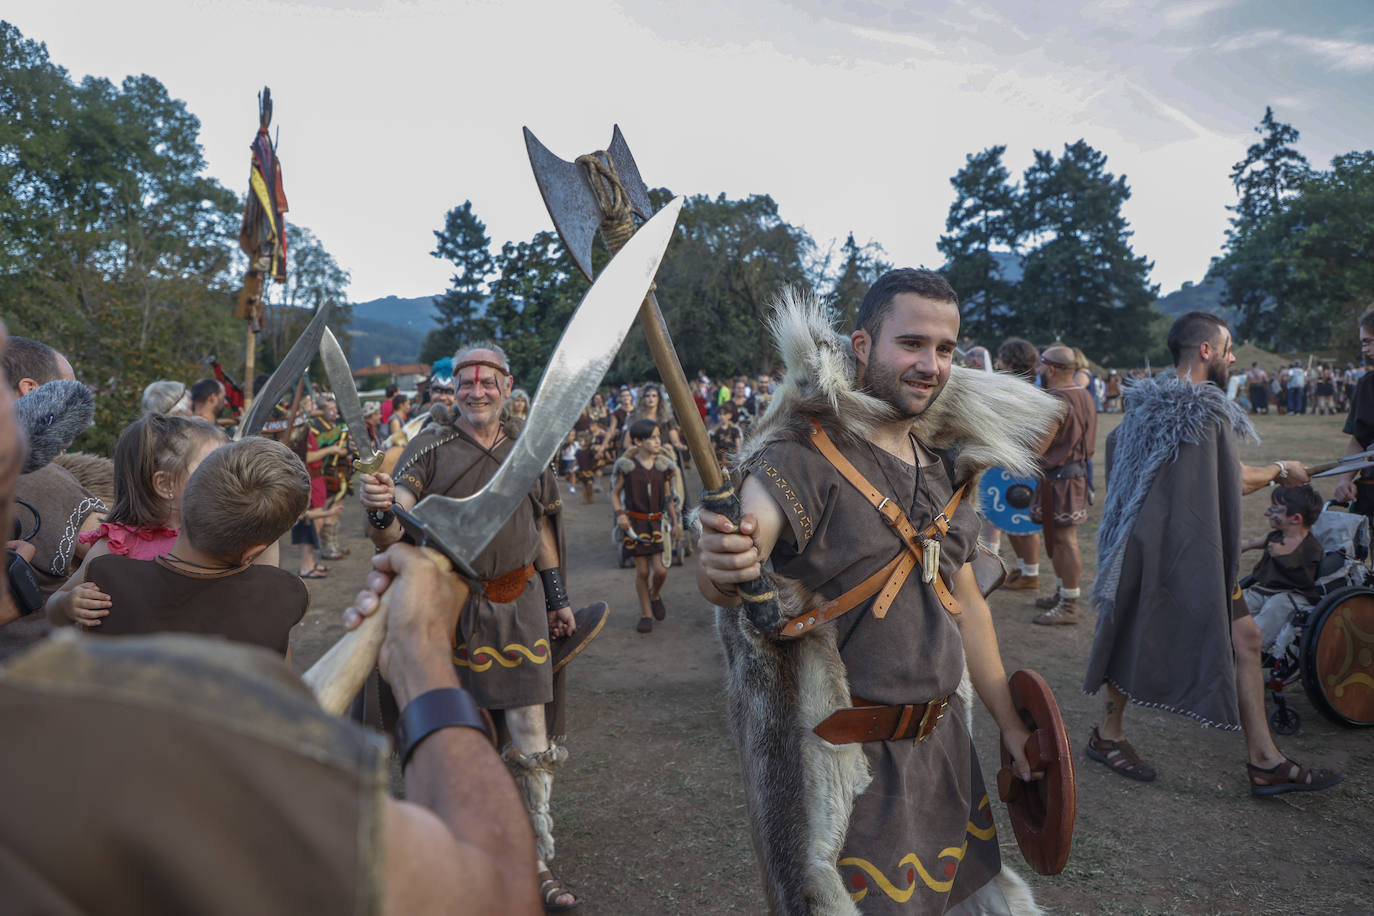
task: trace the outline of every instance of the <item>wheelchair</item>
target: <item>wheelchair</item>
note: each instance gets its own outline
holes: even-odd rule
[[[1246,580],[1247,598],[1263,597],[1249,604],[1264,636],[1263,666],[1269,671],[1265,682],[1274,703],[1268,721],[1275,734],[1290,735],[1299,731],[1301,715],[1287,703],[1283,690],[1299,682],[1313,707],[1331,722],[1350,728],[1374,726],[1374,574],[1370,567],[1370,518],[1334,509],[1328,502],[1311,530],[1325,551],[1317,575],[1318,596],[1315,602],[1295,592],[1276,592],[1256,597]]]

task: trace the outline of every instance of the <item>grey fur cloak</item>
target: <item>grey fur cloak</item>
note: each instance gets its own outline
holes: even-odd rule
[[[1211,383],[1195,383],[1171,374],[1126,384],[1127,411],[1107,443],[1108,491],[1097,539],[1098,571],[1092,602],[1098,620],[1083,689],[1093,694],[1107,681],[1136,703],[1185,714],[1207,725],[1232,729],[1240,727],[1230,630],[1230,604],[1239,569],[1242,482],[1236,437],[1258,440],[1244,411]]]
[[[770,912],[784,914],[859,914],[836,865],[855,801],[872,780],[861,744],[829,745],[810,730],[834,710],[852,705],[846,671],[836,645],[834,622],[818,627],[800,640],[777,641],[755,631],[739,608],[716,608],[717,630],[725,653],[728,714],[743,773],[754,841]],[[771,441],[808,439],[808,416],[817,416],[840,447],[870,438],[874,430],[898,417],[890,405],[855,388],[856,364],[849,339],[836,332],[822,303],[810,295],[789,291],[777,303],[770,327],[786,367],[785,379],[739,454],[737,469]],[[1054,429],[1062,409],[1058,400],[1012,376],[956,368],[936,401],[911,425],[922,444],[953,456],[955,475],[960,483],[999,463],[1018,475],[1038,474],[1037,444]],[[1026,884],[1005,866],[996,880],[1013,913],[1040,913]],[[822,603],[822,597],[773,574],[787,616],[798,614]]]

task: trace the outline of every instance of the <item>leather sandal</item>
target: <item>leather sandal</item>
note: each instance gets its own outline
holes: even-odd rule
[[[1315,791],[1327,789],[1341,782],[1342,776],[1334,771],[1322,768],[1312,768],[1286,759],[1270,768],[1262,768],[1247,762],[1247,773],[1249,777],[1251,795],[1265,797],[1293,791]]]
[[[1085,752],[1090,759],[1100,762],[1119,774],[1131,779],[1144,782],[1150,782],[1156,779],[1156,771],[1141,759],[1129,742],[1125,740],[1113,741],[1101,738],[1097,727],[1094,726]]]
[[[657,621],[663,621],[666,617],[666,608],[661,598],[653,598],[650,603],[653,616]]]
[[[564,912],[578,907],[582,901],[571,889],[566,887],[550,870],[546,869],[539,872],[537,876],[539,880],[539,890],[541,901],[546,912]],[[555,903],[555,899],[566,894],[573,897],[573,903]]]

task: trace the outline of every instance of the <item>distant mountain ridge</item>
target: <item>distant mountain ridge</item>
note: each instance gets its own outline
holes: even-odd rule
[[[350,361],[354,369],[372,364],[376,358],[386,362],[415,362],[425,335],[434,328],[438,314],[433,305],[436,296],[410,298],[388,297],[353,304],[353,318],[350,328],[353,340]]]

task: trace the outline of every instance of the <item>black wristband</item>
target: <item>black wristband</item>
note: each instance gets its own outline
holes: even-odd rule
[[[381,530],[387,530],[395,519],[394,512],[390,509],[382,510],[370,509],[367,513],[367,517],[370,524],[376,529]]]
[[[552,612],[569,604],[568,594],[562,577],[561,568],[556,566],[539,572],[545,596],[546,611]]]
[[[430,690],[412,699],[401,713],[395,729],[398,750],[403,768],[420,743],[435,731],[451,727],[469,727],[480,731],[490,739],[491,735],[486,720],[468,692],[458,686]]]

